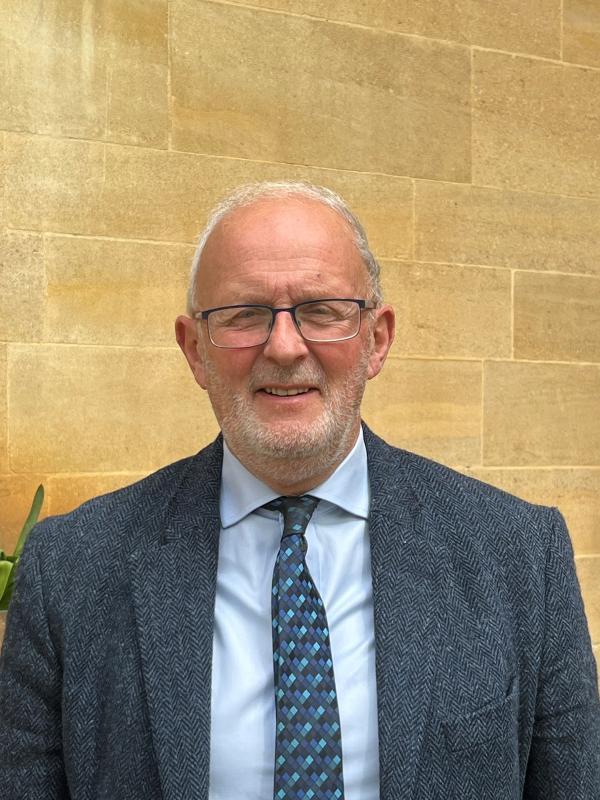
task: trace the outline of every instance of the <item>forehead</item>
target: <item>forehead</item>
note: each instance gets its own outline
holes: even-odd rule
[[[202,255],[198,278],[198,289],[201,295],[213,294],[225,285],[236,287],[263,283],[266,287],[283,282],[323,282],[333,288],[347,283],[349,288],[359,288],[366,283],[366,270],[355,242],[353,232],[346,220],[333,209],[317,201],[298,197],[263,199],[233,211],[220,221],[208,238]]]

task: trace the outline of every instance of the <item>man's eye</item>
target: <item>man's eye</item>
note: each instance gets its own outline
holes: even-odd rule
[[[257,309],[250,308],[246,308],[241,310],[235,315],[234,319],[250,319],[254,318],[258,316],[262,316]]]
[[[306,320],[321,321],[333,321],[338,320],[343,317],[342,309],[332,304],[324,304],[313,305],[305,307],[301,310],[301,314]]]
[[[230,312],[222,317],[219,321],[219,325],[230,327],[246,327],[250,325],[263,323],[265,319],[265,313],[263,309],[255,308],[241,308]]]
[[[317,316],[330,315],[334,314],[335,312],[331,305],[323,303],[322,304],[306,306],[302,309],[304,313]]]

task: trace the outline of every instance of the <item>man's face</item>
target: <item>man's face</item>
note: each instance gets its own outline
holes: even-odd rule
[[[339,462],[354,444],[360,422],[360,404],[367,379],[379,372],[391,341],[393,314],[389,307],[364,313],[360,333],[353,339],[332,343],[305,342],[287,313],[278,314],[268,343],[244,349],[220,349],[210,343],[205,322],[195,323],[183,317],[178,320],[178,339],[200,386],[207,389],[215,413],[229,447],[243,463],[260,458],[270,461],[300,459],[322,462],[322,470]],[[282,308],[318,298],[369,298],[367,274],[347,224],[336,212],[317,202],[298,198],[264,199],[234,212],[221,221],[206,243],[202,257],[196,294],[197,307],[202,309],[244,303],[257,303]],[[381,329],[387,337],[382,349]]]

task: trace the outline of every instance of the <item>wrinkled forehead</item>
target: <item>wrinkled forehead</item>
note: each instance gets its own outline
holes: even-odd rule
[[[219,222],[207,240],[201,257],[198,285],[200,291],[215,279],[226,280],[228,272],[241,265],[255,264],[275,271],[295,262],[299,264],[319,263],[328,264],[336,269],[346,269],[353,279],[358,272],[366,276],[366,270],[356,245],[353,232],[347,221],[335,210],[317,201],[293,197],[262,199],[232,211]]]

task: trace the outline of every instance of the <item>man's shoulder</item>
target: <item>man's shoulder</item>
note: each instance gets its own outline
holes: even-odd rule
[[[219,451],[218,443],[214,442],[196,454],[169,464],[133,483],[108,493],[94,497],[67,513],[46,518],[36,526],[30,537],[33,541],[43,540],[45,545],[53,549],[55,544],[61,552],[81,545],[82,540],[88,540],[96,546],[101,542],[108,547],[132,549],[140,536],[146,536],[155,528],[160,528],[171,508],[173,499],[192,480],[198,483],[198,493],[202,492],[202,475]]]
[[[366,430],[365,437],[369,459],[369,468],[379,480],[400,480],[410,486],[419,504],[425,506],[440,518],[456,521],[469,519],[471,530],[518,528],[521,532],[538,528],[542,520],[547,521],[550,509],[532,502],[424,456],[393,446]]]

